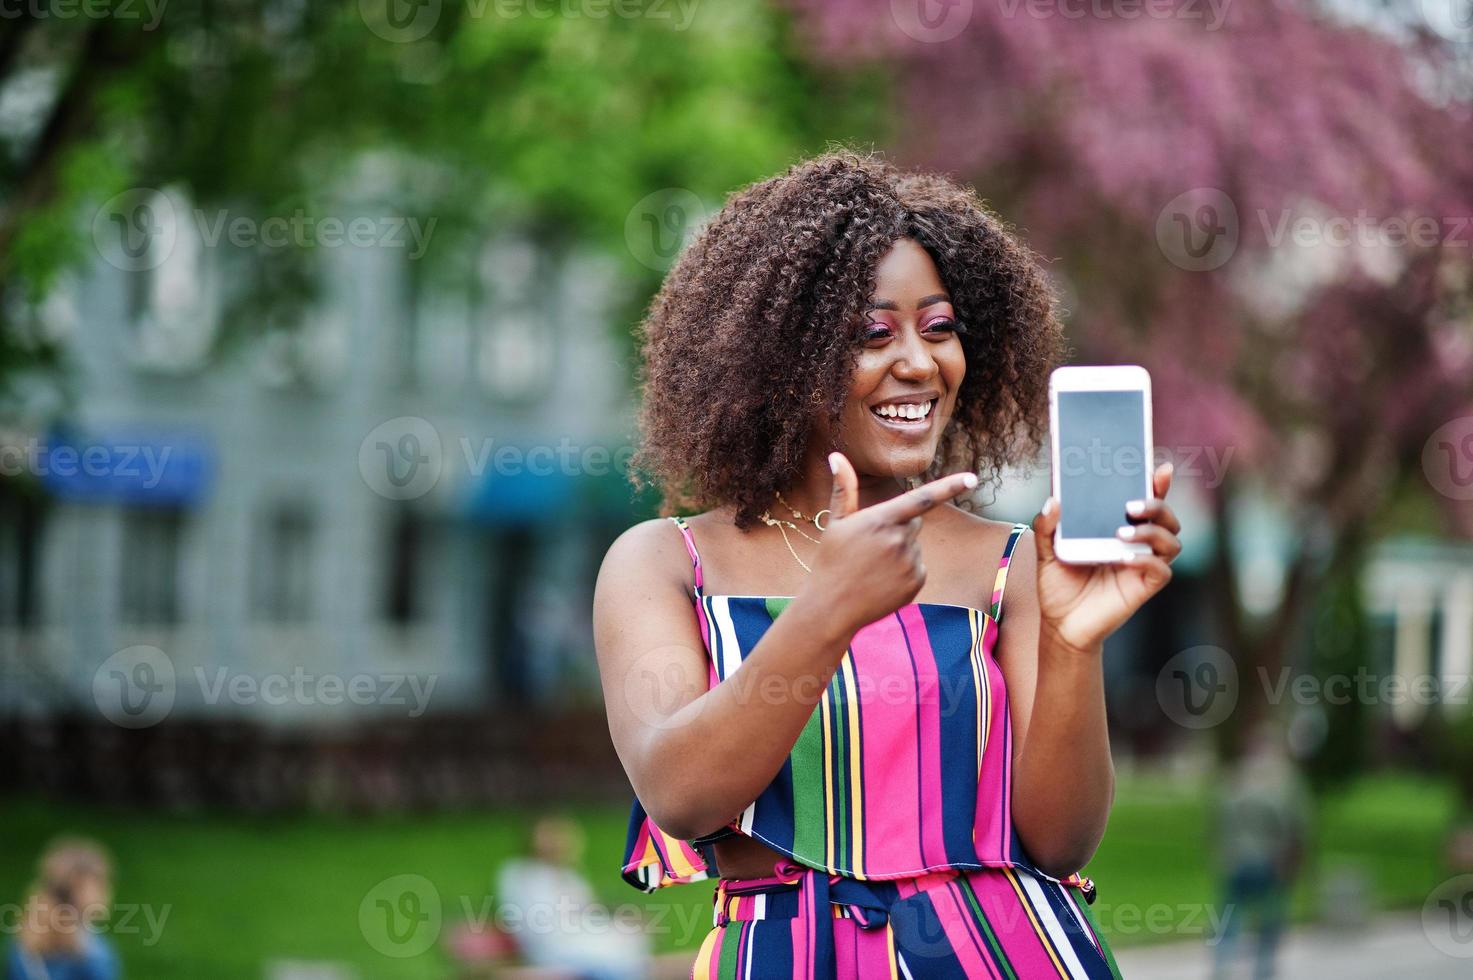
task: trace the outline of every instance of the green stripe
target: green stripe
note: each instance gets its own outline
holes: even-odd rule
[[[822,770],[823,754],[823,732],[820,712],[816,705],[790,752],[794,817],[794,852],[812,859],[822,859],[824,851],[825,787]],[[785,598],[769,598],[766,602],[767,614],[775,619],[790,601]]]
[[[959,876],[958,881],[976,922],[980,928],[997,964],[1002,967],[1008,980],[1017,980],[1016,974],[1012,968],[1004,949],[991,928],[986,915],[970,883],[965,876]]]
[[[845,762],[847,754],[847,727],[844,723],[844,697],[841,665],[831,680],[829,694],[831,705],[830,716],[834,736],[833,771],[832,775],[835,799],[835,861],[837,867],[848,867],[848,825],[848,794],[845,782],[848,768]]]
[[[745,941],[744,930],[750,926],[748,922],[739,920],[730,922],[722,931],[720,954],[717,973],[719,980],[738,980],[737,970],[739,953]]]

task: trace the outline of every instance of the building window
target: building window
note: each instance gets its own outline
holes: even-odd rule
[[[128,199],[112,215],[125,270],[125,302],[131,331],[131,353],[136,364],[148,370],[179,373],[203,367],[215,342],[218,325],[219,279],[208,244],[200,232],[192,203],[181,191],[147,192]]]
[[[426,545],[427,528],[422,518],[406,507],[398,512],[391,524],[386,582],[385,619],[396,625],[408,625],[422,619],[424,612],[424,597],[422,585],[423,564],[422,560]]]
[[[28,627],[35,623],[38,609],[39,549],[42,521],[42,506],[35,497],[0,488],[0,627]]]
[[[296,507],[277,507],[267,513],[259,533],[255,535],[255,553],[253,561],[251,611],[256,620],[280,623],[299,623],[309,619],[312,611],[312,585],[311,566],[315,525],[311,515]]]
[[[533,693],[529,662],[538,643],[529,614],[532,582],[534,578],[538,542],[533,528],[516,525],[498,529],[489,536],[488,549],[493,570],[487,604],[490,613],[488,643],[490,660],[498,697],[506,704],[527,704]]]
[[[130,508],[124,512],[122,531],[121,607],[120,614],[123,622],[130,625],[172,625],[180,620],[179,571],[184,512],[176,508]]]

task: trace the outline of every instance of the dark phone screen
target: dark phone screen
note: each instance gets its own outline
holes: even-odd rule
[[[1124,507],[1128,500],[1146,498],[1149,463],[1145,456],[1144,393],[1138,390],[1120,391],[1062,391],[1057,394],[1061,517],[1061,535],[1068,538],[1114,538],[1117,528],[1127,523]]]

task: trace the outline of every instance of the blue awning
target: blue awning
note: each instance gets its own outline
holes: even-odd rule
[[[567,515],[570,508],[576,506],[578,499],[577,477],[557,467],[521,466],[514,470],[488,473],[471,488],[465,509],[467,516],[479,522],[496,525],[539,523]]]
[[[170,433],[155,430],[88,432],[68,428],[53,431],[38,449],[34,464],[44,486],[59,499],[80,502],[102,502],[154,506],[195,506],[207,498],[214,471],[214,458],[207,439],[195,433]]]

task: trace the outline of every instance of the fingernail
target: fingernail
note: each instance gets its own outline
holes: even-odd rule
[[[969,489],[977,487],[979,481],[977,475],[972,473],[968,473],[963,476],[963,484]]]
[[[828,457],[828,462],[832,473],[837,475],[838,469],[838,453],[830,453]]]
[[[1174,473],[1174,463],[1168,461],[1164,464],[1164,468],[1168,475]]]
[[[1143,514],[1145,510],[1145,502],[1141,500],[1133,500],[1126,503],[1126,513],[1132,516],[1139,516]]]
[[[1137,530],[1135,526],[1129,525],[1118,527],[1116,534],[1119,538],[1128,540],[1135,537]]]
[[[1057,506],[1057,502],[1054,497],[1050,497],[1045,500],[1042,509],[1042,513],[1046,516],[1051,516]]]

